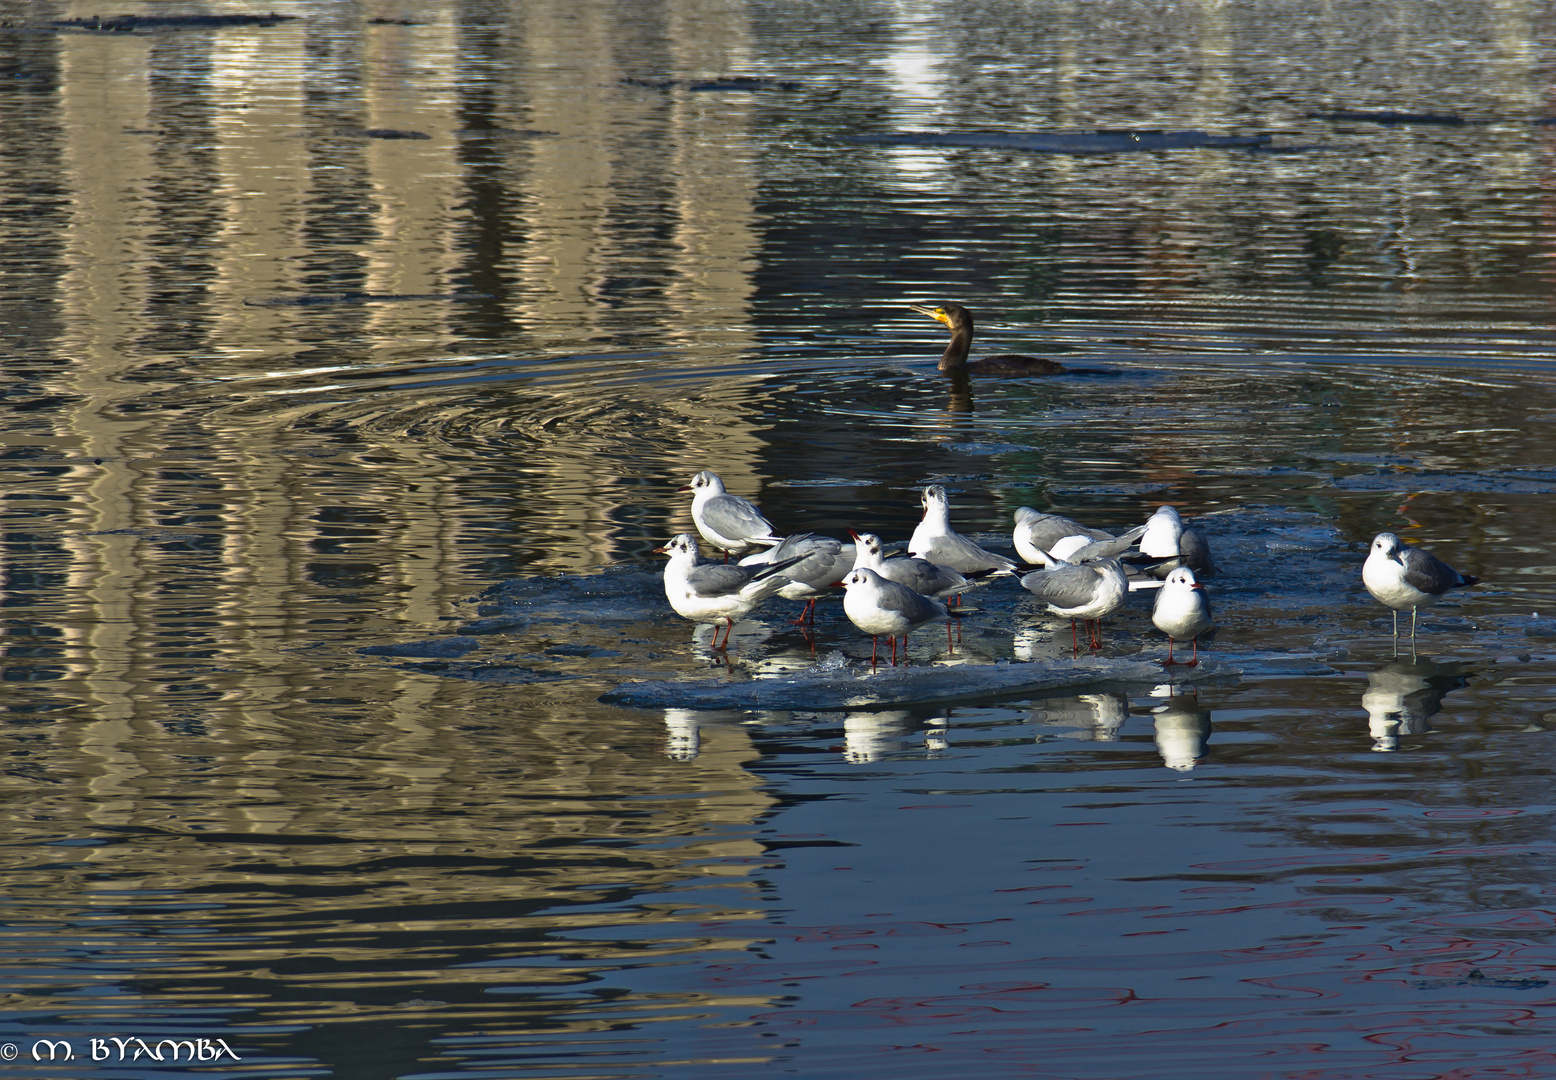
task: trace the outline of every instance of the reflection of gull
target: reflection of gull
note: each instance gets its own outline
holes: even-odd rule
[[[712,545],[729,555],[746,551],[758,546],[779,544],[782,539],[754,504],[743,498],[727,493],[720,477],[711,471],[703,470],[694,475],[687,486],[680,489],[694,492],[691,513],[698,532]]]
[[[1071,738],[1088,741],[1117,741],[1121,727],[1128,718],[1129,704],[1127,695],[1117,692],[1079,695],[1075,697],[1049,699],[1028,714],[1033,724],[1073,729],[1068,733]]]
[[[666,735],[666,756],[675,761],[690,761],[696,758],[700,749],[700,714],[693,710],[666,708],[665,713]]]
[[[1395,534],[1385,532],[1376,535],[1362,573],[1364,585],[1374,598],[1394,611],[1394,639],[1398,639],[1398,612],[1407,608],[1412,611],[1411,642],[1415,642],[1417,610],[1435,603],[1451,589],[1472,586],[1480,581],[1476,577],[1461,574],[1423,548],[1406,546]]]
[[[886,634],[891,642],[892,664],[896,664],[896,636],[903,636],[903,653],[906,658],[906,636],[912,629],[935,618],[945,618],[949,611],[944,603],[924,596],[898,583],[883,578],[872,569],[859,568],[851,571],[844,579],[846,591],[844,602],[845,615],[862,631],[872,635],[872,666],[876,663],[878,636]]]
[[[1075,637],[1075,619],[1087,621],[1092,647],[1100,648],[1100,620],[1123,608],[1130,586],[1118,559],[1104,559],[1082,565],[1057,562],[1047,568],[1027,574],[1021,580],[1022,586],[1046,603],[1050,612],[1071,619],[1073,644],[1079,649]]]
[[[667,599],[678,615],[701,622],[726,621],[725,647],[735,620],[744,616],[769,597],[777,593],[789,581],[781,573],[793,560],[762,566],[701,564],[695,538],[683,532],[655,551],[670,555],[663,574]],[[712,646],[718,647],[717,632]]]
[[[1431,729],[1427,720],[1441,710],[1443,698],[1451,691],[1467,684],[1467,678],[1457,673],[1456,666],[1426,661],[1388,663],[1368,675],[1368,686],[1362,696],[1362,705],[1369,715],[1369,734],[1375,739],[1373,750],[1390,751],[1398,748],[1400,736],[1425,733]]]
[[[949,524],[949,502],[944,486],[932,485],[925,488],[921,497],[924,513],[909,542],[910,555],[956,570],[962,574],[983,570],[1013,571],[1017,563],[1007,557],[987,551],[973,541],[955,532]]]
[[[846,714],[844,722],[845,743],[844,756],[849,763],[865,763],[874,761],[905,748],[905,744],[915,727],[910,713],[905,711],[870,711]]]
[[[814,618],[814,604],[819,597],[827,594],[833,585],[837,584],[854,561],[854,545],[843,545],[840,541],[811,533],[789,536],[776,546],[743,558],[740,566],[757,566],[799,557],[783,574],[790,582],[778,591],[785,600],[806,601],[806,606],[795,624]]]
[[[1161,579],[1180,565],[1188,566],[1202,577],[1212,576],[1216,571],[1207,540],[1197,529],[1185,526],[1176,508],[1164,505],[1148,520],[1139,543],[1141,553],[1157,561],[1147,568],[1148,573]]]
[[[1197,666],[1197,638],[1212,626],[1211,606],[1202,585],[1198,583],[1192,570],[1185,566],[1180,566],[1169,573],[1155,600],[1152,615],[1153,624],[1169,637],[1169,650],[1165,665],[1173,666],[1172,652],[1174,640],[1193,638],[1193,657],[1186,666]]]
[[[1163,705],[1153,710],[1155,740],[1166,767],[1180,771],[1190,771],[1204,752],[1204,747],[1210,736],[1212,727],[1209,710],[1202,709],[1195,695],[1173,696]]]

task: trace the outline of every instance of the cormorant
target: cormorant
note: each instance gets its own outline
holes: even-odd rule
[[[954,374],[1031,377],[1064,373],[1067,368],[1052,359],[1015,354],[1001,354],[969,362],[968,357],[973,337],[974,325],[970,312],[959,304],[948,302],[934,308],[911,304],[913,309],[949,327],[952,335],[950,343],[939,363],[939,371]]]

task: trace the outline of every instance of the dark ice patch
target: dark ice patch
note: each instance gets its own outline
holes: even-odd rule
[[[449,659],[461,657],[481,646],[476,638],[468,636],[452,636],[404,643],[377,645],[361,647],[357,651],[360,655],[411,658],[430,658]]]
[[[651,79],[630,77],[620,80],[626,85],[662,91],[674,89],[682,89],[693,92],[754,92],[793,91],[801,89],[804,84],[798,81],[748,76],[729,76],[697,80],[677,79]]]
[[[1151,129],[1129,129],[1082,132],[939,132],[922,131],[850,136],[849,142],[866,145],[958,147],[1012,150],[1043,153],[1092,154],[1210,148],[1264,149],[1273,140],[1271,135],[1234,136],[1216,135],[1196,130],[1166,131]]]
[[[1335,478],[1330,485],[1340,490],[1359,491],[1416,492],[1427,491],[1466,493],[1527,494],[1556,494],[1556,475],[1547,470],[1510,470],[1496,473],[1461,473],[1397,472],[1368,473]]]

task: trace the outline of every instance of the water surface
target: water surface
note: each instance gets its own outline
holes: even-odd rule
[[[1552,1063],[1551,686],[1556,667],[1549,15],[1544,8],[976,3],[423,5],[371,12],[299,0],[275,26],[147,32],[62,32],[22,21],[99,13],[76,3],[6,10],[1,125],[0,733],[6,761],[3,950],[17,1076],[62,1076],[69,1066],[32,1061],[37,1039],[223,1039],[248,1073],[353,1077],[745,1077],[757,1066],[806,1076],[1422,1077],[1544,1074]],[[727,659],[661,593],[656,547],[691,524],[680,486],[713,467],[784,529],[907,537],[919,488],[948,486],[957,528],[1007,547],[1021,504],[1127,526],[1170,502],[1208,531],[1223,572],[1212,582],[1220,625],[1193,677],[1137,673],[1165,646],[1141,597],[1105,629],[1111,675],[1036,694],[990,689],[1012,666],[1078,671],[1067,629],[1008,581],[974,593],[951,650],[938,625],[912,639],[909,670],[869,683],[869,641],[824,603],[813,636],[777,601],[736,631]],[[1396,653],[1358,572],[1371,536],[1386,529],[1426,545],[1485,583],[1424,614],[1416,654]],[[1157,129],[1270,137],[1259,150],[1045,155],[1002,148],[891,145],[905,133]],[[959,393],[934,372],[943,331],[907,306],[955,299],[980,316],[977,350],[1021,350],[1060,358],[1070,373],[1041,381],[990,381]],[[633,685],[765,679],[787,689],[780,708],[610,704]],[[877,693],[877,706],[819,708],[808,679],[840,673],[873,687],[950,679],[950,700]],[[466,635],[476,647],[410,657],[382,649]],[[1456,116],[1461,123],[1335,118],[1342,111]]]

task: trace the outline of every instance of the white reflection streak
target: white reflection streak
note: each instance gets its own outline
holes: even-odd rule
[[[1211,734],[1211,721],[1209,711],[1200,707],[1197,697],[1189,694],[1169,697],[1166,703],[1153,709],[1154,735],[1158,750],[1167,768],[1182,772],[1191,771],[1204,753],[1204,747]]]
[[[665,753],[670,760],[685,762],[694,760],[700,751],[700,716],[696,711],[668,707],[665,711],[666,739]]]
[[[948,82],[938,52],[931,47],[934,40],[932,16],[928,13],[908,12],[907,5],[898,3],[899,27],[895,47],[883,58],[892,88],[893,106],[891,112],[897,128],[921,129],[935,125],[948,89]],[[897,172],[914,180],[916,186],[941,191],[940,185],[948,176],[944,152],[933,148],[897,147],[887,149],[887,156]]]

